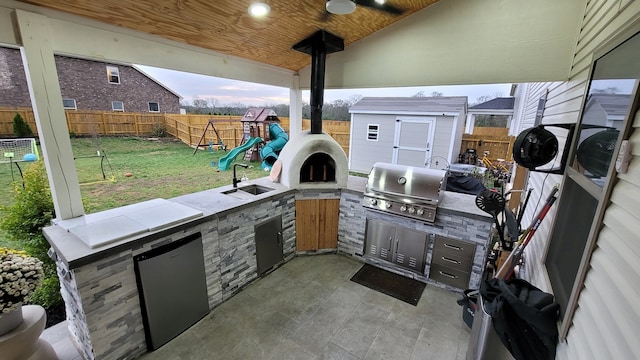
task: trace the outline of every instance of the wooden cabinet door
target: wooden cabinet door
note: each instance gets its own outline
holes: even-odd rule
[[[337,247],[339,213],[339,199],[322,199],[318,201],[318,212],[319,216],[318,229],[318,249],[336,249]]]
[[[295,202],[296,210],[296,251],[317,250],[317,238],[318,208],[316,200],[298,200]]]
[[[300,251],[326,249],[333,249],[337,248],[338,227],[339,215],[339,199],[314,199],[310,200],[296,200],[296,250]]]

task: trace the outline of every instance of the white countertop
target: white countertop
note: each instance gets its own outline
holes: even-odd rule
[[[56,220],[54,224],[76,236],[92,249],[129,237],[150,231],[155,231],[178,224],[185,221],[203,216],[203,212],[184,205],[159,198],[139,203],[66,220]]]

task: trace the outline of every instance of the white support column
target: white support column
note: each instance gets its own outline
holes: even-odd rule
[[[50,37],[49,20],[44,16],[16,9],[16,18],[22,44],[21,51],[32,104],[52,194],[57,219],[63,220],[80,216],[84,214],[79,184],[66,120],[54,57],[52,42]]]
[[[465,133],[468,134],[473,134],[474,125],[475,119],[475,115],[473,114],[469,114],[468,112],[465,127]]]
[[[300,88],[300,79],[299,75],[293,75],[293,84],[290,90],[290,110],[289,115],[290,123],[289,136],[291,140],[298,136],[302,131],[302,92]]]

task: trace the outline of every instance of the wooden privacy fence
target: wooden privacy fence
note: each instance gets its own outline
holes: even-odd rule
[[[467,149],[475,149],[479,159],[483,157],[486,151],[488,159],[493,160],[500,159],[511,162],[513,159],[512,151],[515,138],[514,136],[500,136],[478,135],[474,133],[473,135],[467,134],[463,135],[462,143],[460,152],[461,154],[467,151]]]
[[[66,121],[70,134],[78,136],[151,136],[158,135],[161,130],[191,146],[196,146],[201,138],[204,130],[210,119],[215,120],[215,126],[223,143],[229,147],[236,147],[241,143],[243,131],[241,121],[242,116],[231,116],[215,115],[134,113],[66,110]],[[486,150],[491,160],[501,159],[512,161],[512,150],[515,137],[507,135],[508,129],[475,127],[473,135],[465,134],[463,136],[460,153],[464,153],[468,149],[475,149],[481,159]],[[13,117],[19,113],[37,136],[37,129],[32,108],[0,108],[0,137],[13,137]],[[333,137],[348,155],[350,139],[350,122],[323,120],[323,131]],[[202,143],[205,147],[211,142],[217,145],[218,141],[213,130],[208,130]],[[280,117],[282,128],[289,134],[289,118]],[[310,130],[310,120],[303,119],[302,130]]]

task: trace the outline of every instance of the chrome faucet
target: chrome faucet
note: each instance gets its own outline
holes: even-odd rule
[[[237,184],[242,181],[237,179],[236,171],[236,167],[239,166],[243,167],[244,168],[248,168],[248,165],[244,164],[234,164],[233,167],[233,181],[232,179],[233,187],[236,188],[237,188]]]

